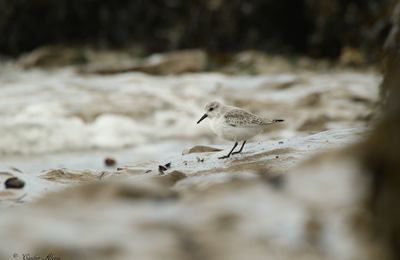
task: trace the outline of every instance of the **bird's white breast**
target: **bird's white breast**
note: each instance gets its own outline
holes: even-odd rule
[[[225,118],[221,117],[217,118],[212,118],[210,121],[210,126],[213,131],[217,134],[217,136],[223,139],[233,141],[244,141],[249,139],[260,133],[262,129],[262,127],[254,127],[236,126],[232,126],[226,123],[226,122]]]

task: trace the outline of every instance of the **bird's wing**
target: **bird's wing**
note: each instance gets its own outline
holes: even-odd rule
[[[273,119],[273,120],[262,118],[256,115],[241,109],[234,109],[224,114],[225,122],[229,125],[235,127],[245,126],[248,127],[256,127],[263,126],[285,121],[282,119]]]
[[[243,126],[250,127],[258,127],[264,125],[264,120],[256,115],[241,109],[234,109],[224,114],[225,122],[228,124],[235,127],[239,127]]]

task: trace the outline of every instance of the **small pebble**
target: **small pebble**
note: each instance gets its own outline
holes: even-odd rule
[[[5,182],[5,188],[20,189],[22,189],[24,187],[25,183],[24,181],[16,177],[10,177],[12,178],[8,178]]]
[[[146,170],[145,173],[149,173],[153,171],[151,170]]]
[[[285,143],[282,141],[277,142],[280,144],[281,144]]]
[[[117,168],[117,171],[119,171],[123,170],[123,168]]]
[[[168,163],[164,165],[167,169],[171,167],[171,162]]]
[[[277,159],[280,157],[277,155],[274,157]]]
[[[105,158],[104,162],[106,166],[114,166],[116,164],[116,160],[112,158]]]
[[[163,172],[167,170],[167,168],[165,166],[161,165],[159,165],[158,169],[160,173],[165,173]]]

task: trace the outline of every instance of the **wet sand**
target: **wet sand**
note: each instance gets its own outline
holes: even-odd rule
[[[230,76],[217,73],[184,74],[177,76],[152,76],[133,72],[105,76],[80,74],[71,69],[21,71],[10,68],[0,74],[0,90],[8,99],[0,99],[0,171],[0,184],[13,176],[25,182],[22,189],[0,188],[0,206],[3,212],[0,216],[0,259],[12,259],[15,253],[21,260],[23,252],[43,257],[51,253],[62,259],[291,259],[376,259],[380,256],[379,248],[366,238],[362,232],[367,215],[363,210],[364,187],[361,167],[346,148],[359,141],[368,133],[374,117],[373,110],[377,102],[380,78],[375,72],[342,70],[312,72],[304,70],[253,76],[246,75]],[[232,144],[214,138],[206,123],[197,127],[195,123],[209,99],[218,99],[226,103],[242,107],[267,118],[285,118],[285,123],[266,131],[246,146],[243,154],[224,160],[217,159],[224,151],[187,153],[189,149],[200,144],[227,150]],[[116,159],[116,165],[105,166],[104,158]],[[355,218],[361,223],[355,228]]]

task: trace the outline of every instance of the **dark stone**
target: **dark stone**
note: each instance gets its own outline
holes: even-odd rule
[[[104,162],[106,166],[114,166],[116,164],[116,160],[112,158],[105,158]]]
[[[10,177],[12,178],[8,178],[5,182],[5,188],[12,189],[21,189],[25,186],[25,182],[22,180],[16,177]]]
[[[165,173],[163,172],[167,170],[167,168],[165,166],[161,165],[159,165],[158,170],[160,173]]]

